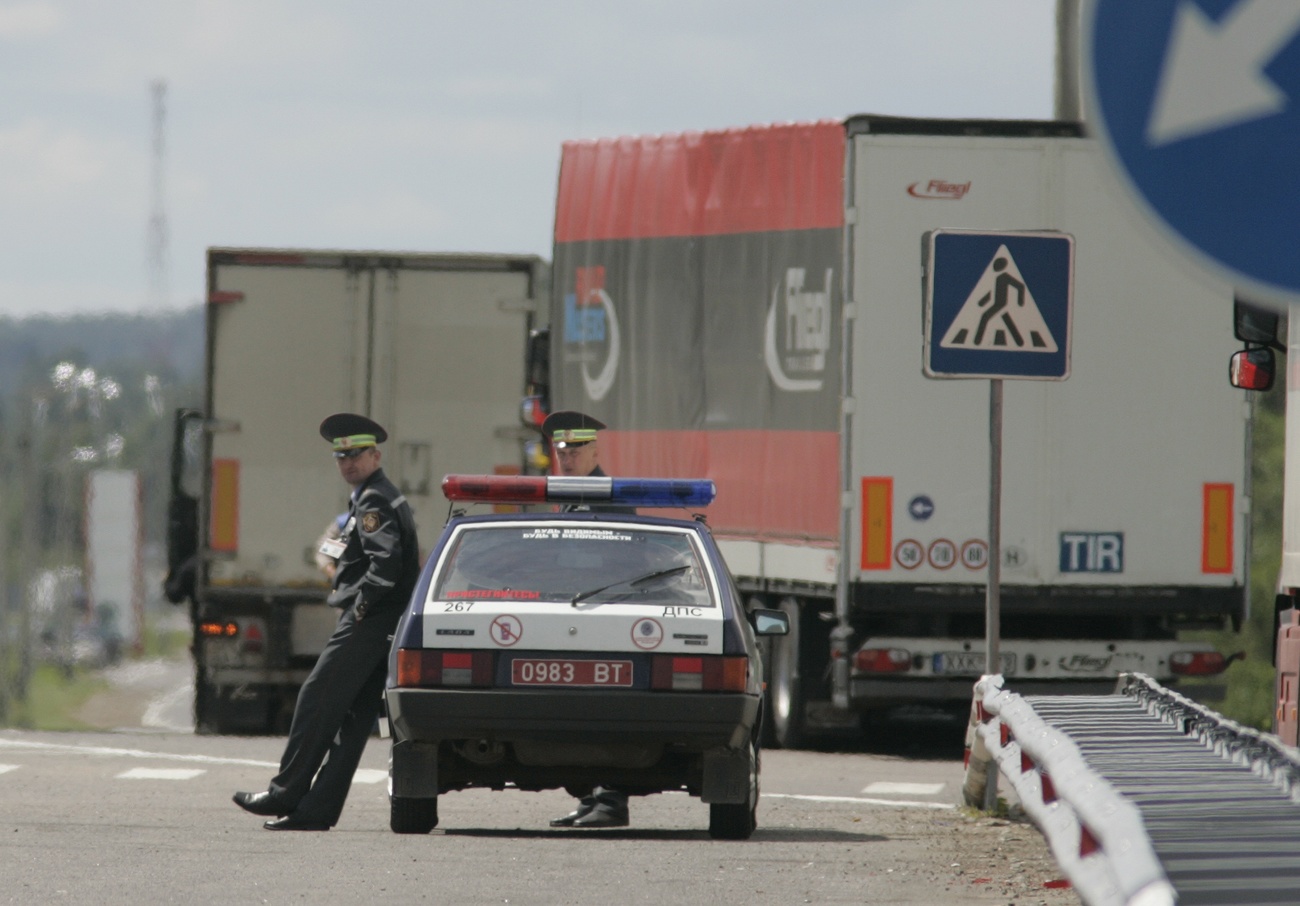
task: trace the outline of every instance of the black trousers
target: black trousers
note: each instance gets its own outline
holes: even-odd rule
[[[342,612],[336,628],[299,694],[279,773],[272,779],[268,790],[299,819],[336,825],[357,767],[380,710],[391,640],[402,609],[390,608],[357,621],[353,605]]]

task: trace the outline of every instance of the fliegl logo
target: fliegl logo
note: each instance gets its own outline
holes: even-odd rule
[[[823,288],[819,291],[805,288],[806,269],[793,267],[786,270],[784,280],[775,287],[766,322],[764,358],[767,369],[773,381],[779,389],[791,392],[815,392],[822,388],[831,331],[831,300],[833,269],[827,268],[824,274]]]
[[[968,181],[964,183],[954,183],[938,179],[933,179],[926,181],[918,181],[908,186],[907,193],[915,198],[938,200],[960,200],[970,190],[972,183]]]
[[[591,401],[600,401],[607,395],[615,379],[619,360],[619,325],[613,303],[605,289],[605,266],[590,266],[575,268],[575,290],[564,297],[564,339],[567,361],[580,363],[585,391]],[[592,370],[603,355],[603,362],[593,376]]]

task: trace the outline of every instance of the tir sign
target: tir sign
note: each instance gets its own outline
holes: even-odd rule
[[[1063,573],[1120,573],[1124,571],[1124,544],[1123,533],[1086,533],[1082,532],[1066,533],[1060,534],[1060,559],[1059,570]]]

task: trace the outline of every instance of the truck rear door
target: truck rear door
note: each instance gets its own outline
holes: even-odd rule
[[[535,257],[416,255],[214,249],[209,252],[208,356],[211,463],[202,528],[210,559],[208,587],[272,592],[307,591],[322,597],[327,584],[314,559],[317,540],[332,519],[346,509],[348,490],[317,430],[321,419],[336,411],[355,411],[377,419],[391,434],[384,453],[384,470],[410,500],[424,545],[432,544],[445,512],[432,501],[443,473],[506,471],[519,468],[517,409],[523,390],[523,354],[542,265]],[[294,653],[320,645],[320,633],[294,627]],[[327,610],[318,622],[327,630],[335,614]]]

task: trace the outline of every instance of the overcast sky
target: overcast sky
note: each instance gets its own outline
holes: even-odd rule
[[[1054,0],[652,0],[488,0],[407,2],[335,0],[0,0],[0,315],[157,310],[150,292],[148,244],[153,164],[150,81],[166,80],[164,196],[168,241],[166,307],[191,307],[203,296],[204,249],[217,245],[549,254],[559,147],[565,139],[673,132],[871,113],[944,117],[1048,118],[1053,114]]]

